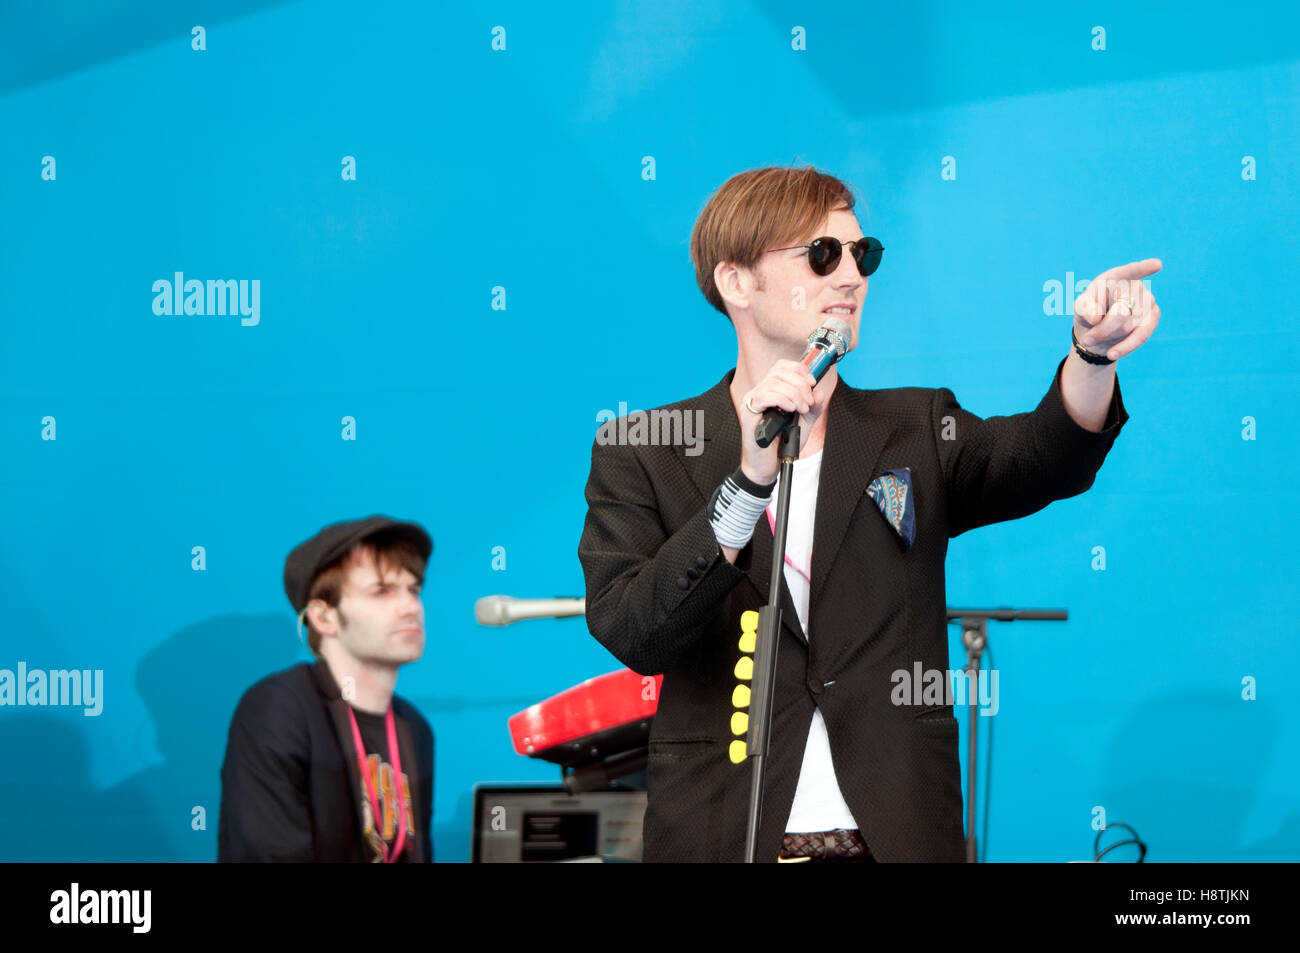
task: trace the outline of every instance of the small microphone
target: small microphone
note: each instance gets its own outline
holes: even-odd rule
[[[800,361],[814,375],[815,383],[820,381],[828,369],[842,357],[853,343],[852,329],[848,322],[840,317],[829,317],[821,327],[808,336],[809,346]],[[773,407],[766,410],[755,430],[755,439],[758,446],[766,448],[780,434],[782,430],[797,418],[797,411],[786,411],[778,407]]]
[[[479,598],[475,604],[475,614],[477,622],[482,625],[502,626],[521,620],[537,618],[557,618],[585,615],[585,598],[518,599],[502,595],[493,595]]]

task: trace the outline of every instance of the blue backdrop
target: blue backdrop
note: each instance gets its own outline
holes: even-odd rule
[[[4,277],[0,668],[102,670],[102,709],[0,707],[0,859],[213,859],[225,732],[237,696],[257,678],[305,658],[280,581],[285,553],[325,523],[380,512],[425,523],[437,541],[426,584],[428,652],[398,680],[438,733],[435,847],[441,860],[468,859],[472,784],[556,780],[556,771],[512,752],[506,717],[617,662],[573,619],[484,629],[472,617],[478,595],[581,595],[580,538],[590,447],[602,409],[651,407],[702,392],[735,363],[734,333],[697,290],[687,252],[691,225],[710,193],[739,170],[809,162],[854,184],[862,228],[887,246],[864,307],[861,344],[841,368],[855,387],[946,386],[981,417],[1033,409],[1069,345],[1070,308],[1053,309],[1052,288],[1134,259],[1161,257],[1159,330],[1117,370],[1131,418],[1089,493],[953,541],[948,561],[948,604],[1069,608],[1070,621],[992,627],[1000,679],[987,859],[1088,859],[1098,817],[1134,824],[1158,860],[1300,860],[1300,735],[1285,685],[1300,668],[1295,532],[1300,340],[1289,289],[1300,250],[1300,16],[1289,2],[1240,12],[1207,2],[961,5],[627,2],[567,4],[140,2],[7,5],[0,10],[0,268]],[[156,283],[176,275],[258,288],[244,314],[156,314]]]

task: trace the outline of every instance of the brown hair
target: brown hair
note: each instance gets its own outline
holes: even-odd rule
[[[710,304],[731,320],[714,280],[714,270],[719,262],[726,261],[748,269],[755,269],[764,251],[800,242],[824,221],[830,212],[839,208],[854,209],[855,197],[850,187],[839,179],[810,166],[800,167],[765,167],[741,172],[728,179],[710,198],[695,223],[690,243],[690,254],[695,267],[697,283]]]
[[[389,569],[407,569],[422,585],[426,564],[419,550],[410,539],[380,532],[357,542],[345,553],[321,569],[314,578],[309,590],[309,600],[320,598],[332,608],[338,608],[341,598],[343,585],[350,567],[355,564],[375,564],[380,580],[385,577]],[[307,616],[308,644],[314,655],[319,656],[321,635],[314,628]]]

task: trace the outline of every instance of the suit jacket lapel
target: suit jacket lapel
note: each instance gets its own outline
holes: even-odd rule
[[[811,575],[810,619],[818,596],[824,589],[825,583],[843,540],[854,509],[865,500],[870,505],[876,505],[863,493],[873,477],[880,454],[894,428],[889,419],[869,412],[869,391],[855,390],[841,377],[832,396],[827,412],[827,426],[815,513]],[[870,567],[854,567],[854,571],[867,571]]]
[[[749,581],[762,597],[767,600],[775,539],[765,515],[760,517],[753,536],[753,550]],[[780,576],[780,590],[781,620],[799,640],[806,645],[808,641],[789,590],[783,570]],[[774,494],[772,503],[774,512],[776,499]]]
[[[333,725],[344,761],[348,788],[354,810],[357,836],[360,842],[364,822],[364,813],[357,790],[360,768],[356,756],[354,740],[352,736],[348,703],[342,699],[340,689],[324,659],[318,658],[312,669],[321,691],[327,699]],[[369,855],[369,846],[363,842],[361,847]]]

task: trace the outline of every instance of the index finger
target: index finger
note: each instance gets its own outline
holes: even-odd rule
[[[1162,267],[1162,261],[1157,258],[1150,258],[1114,267],[1102,273],[1095,280],[1109,279],[1130,280],[1145,278],[1159,271]]]

